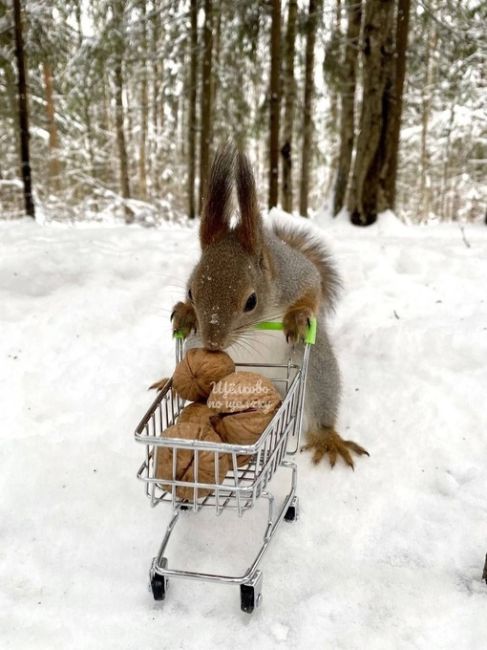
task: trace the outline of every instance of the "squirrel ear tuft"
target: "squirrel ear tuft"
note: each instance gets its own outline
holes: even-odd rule
[[[202,249],[222,239],[230,231],[230,219],[232,211],[232,196],[236,150],[232,143],[227,142],[219,147],[215,155],[208,180],[205,199],[201,217],[200,230],[200,241]]]
[[[240,212],[240,220],[237,226],[236,231],[239,241],[243,248],[248,252],[252,254],[259,254],[262,246],[263,230],[263,226],[258,204],[254,175],[249,161],[245,154],[239,151],[237,155],[236,176],[237,193]]]

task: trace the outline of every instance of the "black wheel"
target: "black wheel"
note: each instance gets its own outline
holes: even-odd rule
[[[284,520],[289,522],[293,522],[298,519],[299,509],[299,503],[297,497],[293,497],[291,503],[286,511],[284,515]]]
[[[289,506],[284,516],[284,519],[289,522],[295,521],[297,519],[297,515],[296,508],[293,506]]]
[[[256,601],[255,596],[256,596],[254,587],[247,585],[244,584],[240,585],[241,605],[241,610],[249,614],[253,612],[256,605]]]
[[[168,578],[164,575],[158,574],[156,569],[157,563],[157,558],[154,558],[152,562],[149,578],[150,578],[150,586],[153,596],[154,600],[161,601],[165,599],[165,597],[168,585]],[[160,568],[167,568],[167,559],[162,557]]]
[[[483,571],[482,578],[487,584],[487,555],[486,553],[486,557]]]
[[[166,592],[167,586],[167,580],[164,576],[160,576],[156,574],[152,577],[151,582],[151,588],[153,595],[155,601],[161,601],[165,599]]]

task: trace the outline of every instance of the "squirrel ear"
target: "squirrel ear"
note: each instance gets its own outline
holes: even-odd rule
[[[236,179],[238,200],[240,212],[240,220],[236,228],[236,233],[240,243],[245,250],[252,254],[258,254],[261,250],[263,234],[263,225],[258,205],[255,181],[251,166],[249,160],[242,152],[238,152],[237,156]]]
[[[200,231],[200,241],[202,249],[220,240],[229,232],[232,207],[231,203],[236,152],[235,147],[228,142],[218,148],[211,169],[207,185],[206,196],[201,216]]]

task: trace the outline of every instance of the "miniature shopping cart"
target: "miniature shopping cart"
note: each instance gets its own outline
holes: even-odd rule
[[[236,369],[266,372],[283,395],[281,406],[257,442],[252,445],[240,445],[163,437],[163,431],[176,422],[178,415],[185,405],[185,401],[174,392],[171,379],[164,386],[136,429],[135,440],[145,446],[145,458],[136,476],[143,481],[152,506],[162,503],[172,504],[172,514],[157,555],[153,560],[150,570],[150,583],[154,600],[165,600],[169,578],[182,578],[240,585],[241,609],[249,614],[260,605],[262,597],[262,573],[258,567],[281,521],[296,521],[298,514],[298,500],[296,496],[297,465],[289,459],[297,452],[302,428],[305,388],[310,349],[316,338],[316,320],[313,319],[302,347],[298,345],[285,364],[236,363]],[[211,507],[219,515],[225,510],[233,510],[240,516],[253,507],[259,498],[268,500],[268,516],[262,544],[255,558],[243,575],[223,575],[170,568],[165,553],[170,538],[182,511],[198,512]],[[290,476],[289,491],[278,509],[275,498],[268,488],[274,473],[281,468],[286,468]],[[194,452],[194,481],[176,480],[177,453],[188,449]],[[169,447],[172,451],[172,478],[156,478],[156,453],[158,447]],[[215,480],[211,483],[198,481],[198,457],[202,452],[214,454]],[[222,453],[230,456],[230,468],[223,482],[219,482],[218,463]],[[183,358],[184,343],[181,337],[176,336],[176,363]],[[176,493],[179,486],[193,490],[193,498],[182,500]],[[258,324],[258,329],[275,330],[283,328],[281,323],[267,322]],[[212,493],[204,497],[198,497],[199,490]],[[242,456],[246,456],[246,463],[242,464]]]

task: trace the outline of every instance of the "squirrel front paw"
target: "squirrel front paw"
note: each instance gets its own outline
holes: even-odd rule
[[[173,325],[173,333],[180,332],[185,339],[192,331],[196,332],[197,328],[197,319],[193,304],[179,301],[174,307],[170,317]]]
[[[292,343],[298,342],[305,339],[309,327],[314,314],[311,309],[304,308],[290,310],[285,314],[283,319],[284,333],[286,337],[286,341]]]

